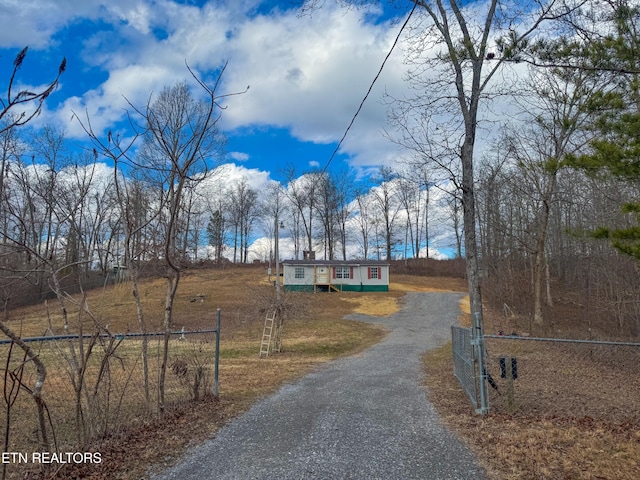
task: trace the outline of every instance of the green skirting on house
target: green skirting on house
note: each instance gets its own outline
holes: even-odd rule
[[[333,286],[342,291],[371,292],[388,292],[389,289],[388,285],[346,285],[334,284]],[[314,285],[302,284],[297,284],[295,285],[284,285],[284,289],[288,291],[307,291],[312,292],[315,290]],[[316,285],[318,290],[330,291],[327,285]]]

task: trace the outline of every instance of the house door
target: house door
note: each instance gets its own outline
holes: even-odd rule
[[[329,267],[325,266],[320,266],[316,267],[316,283],[319,284],[328,284],[329,282]]]

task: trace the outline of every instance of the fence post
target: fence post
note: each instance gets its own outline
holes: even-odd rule
[[[221,309],[218,307],[216,315],[216,350],[215,355],[214,378],[214,396],[218,397],[219,393],[218,389],[219,383],[219,362],[220,340],[221,316]]]
[[[484,415],[488,413],[489,409],[487,389],[486,387],[487,381],[487,373],[485,365],[484,350],[484,340],[483,329],[480,320],[480,314],[476,312],[473,316],[473,327],[472,342],[475,347],[475,351],[478,368],[479,389],[480,399],[480,408],[475,412]]]

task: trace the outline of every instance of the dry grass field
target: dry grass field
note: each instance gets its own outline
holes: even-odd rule
[[[409,291],[465,291],[466,281],[458,279],[393,274],[389,293],[355,293],[287,294],[291,315],[284,327],[283,352],[264,359],[257,358],[265,310],[273,290],[264,267],[249,266],[212,270],[186,270],[178,295],[174,323],[176,328],[210,328],[214,325],[216,308],[222,311],[220,395],[174,405],[163,422],[131,422],[113,433],[94,440],[88,448],[102,453],[102,464],[67,467],[50,474],[59,478],[130,479],[145,478],[149,470],[173,463],[188,446],[212,436],[222,426],[247,409],[257,400],[310,371],[318,365],[344,355],[352,355],[381,340],[386,333],[379,327],[343,320],[344,315],[354,312],[378,316],[392,314],[400,307],[402,296]],[[589,410],[578,410],[569,390],[581,389],[587,395],[590,389],[576,375],[571,382],[564,381],[559,372],[584,370],[586,360],[580,356],[566,356],[566,351],[539,346],[516,350],[522,366],[522,378],[517,385],[516,408],[507,411],[504,395],[492,394],[492,412],[484,417],[475,415],[468,399],[453,376],[451,349],[450,345],[424,355],[426,392],[444,420],[476,453],[493,479],[640,479],[640,431],[638,419],[640,383],[635,363],[619,376],[608,376],[601,396],[594,388],[588,404],[596,407]],[[115,332],[138,330],[130,284],[123,284],[88,292],[87,302],[94,316]],[[47,307],[40,305],[10,312],[9,323],[24,336],[43,335],[50,317],[56,334],[61,332],[59,307],[51,300]],[[158,329],[162,320],[164,291],[163,279],[144,281],[140,288],[149,330]],[[72,330],[82,322],[84,331],[92,325],[74,306],[68,305]],[[461,323],[468,322],[468,301],[461,303]],[[502,352],[502,345],[490,347],[497,354]],[[532,375],[539,364],[544,374]],[[608,375],[608,368],[591,374]]]
[[[174,330],[214,328],[216,310],[220,307],[222,316],[219,398],[207,397],[196,403],[177,400],[162,423],[145,420],[142,397],[139,390],[128,407],[122,402],[123,425],[111,425],[110,433],[95,438],[88,448],[102,453],[103,464],[68,467],[49,473],[60,478],[142,478],[150,467],[170,463],[190,444],[210,436],[230,419],[241,413],[258,399],[306,373],[319,364],[341,356],[356,353],[380,340],[386,334],[381,328],[342,319],[347,314],[354,312],[372,315],[388,315],[398,310],[400,299],[407,290],[446,289],[453,280],[434,281],[418,277],[398,277],[390,292],[373,294],[350,292],[323,294],[295,293],[286,295],[291,312],[284,329],[283,352],[264,359],[257,358],[265,311],[274,292],[265,268],[252,266],[219,269],[185,271],[175,305]],[[73,391],[67,374],[68,364],[61,356],[65,343],[38,350],[49,369],[44,394],[50,408],[59,446],[73,441]],[[139,331],[131,285],[125,283],[86,292],[86,302],[95,319],[115,333]],[[10,326],[24,337],[43,335],[51,325],[54,334],[64,333],[60,306],[54,300],[44,304],[11,311],[7,319]],[[33,436],[34,408],[28,395],[20,395],[12,411],[12,451],[33,450],[36,440]],[[161,278],[141,282],[140,289],[148,331],[160,330],[164,306],[164,283]],[[139,340],[126,340],[118,350],[118,368],[111,375],[127,375],[127,386],[139,382]],[[93,320],[78,307],[81,296],[66,304],[70,332],[92,332]],[[168,398],[184,399],[184,387],[175,382],[169,386]],[[9,479],[24,474],[36,475],[40,473],[34,466],[9,471]],[[194,349],[193,342],[182,342],[171,348]],[[158,340],[151,340],[151,350],[158,350]]]
[[[423,355],[429,399],[433,402],[446,424],[456,431],[477,455],[487,470],[491,479],[500,480],[540,479],[631,480],[640,478],[640,348],[490,339],[487,343],[489,362],[487,367],[499,390],[489,389],[491,410],[487,416],[476,415],[468,398],[453,375],[451,344]],[[518,358],[518,379],[512,383],[513,393],[509,396],[509,381],[501,378],[498,360],[501,355]],[[500,314],[487,310],[484,322],[489,326],[500,323]],[[468,317],[462,316],[461,323],[469,325]]]

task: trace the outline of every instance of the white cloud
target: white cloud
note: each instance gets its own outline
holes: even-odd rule
[[[44,111],[40,121],[62,122],[71,137],[84,138],[84,133],[77,123],[69,123],[72,110],[81,116],[88,112],[96,132],[104,131],[124,119],[125,97],[135,105],[143,108],[151,94],[189,77],[184,61],[211,83],[224,62],[229,61],[219,91],[223,93],[241,92],[250,84],[248,93],[227,98],[221,126],[230,131],[238,127],[269,126],[288,128],[299,140],[320,143],[333,143],[341,138],[397,35],[400,24],[364,22],[360,11],[342,9],[329,0],[311,16],[299,16],[296,10],[274,10],[268,14],[255,14],[259,0],[194,2],[182,3],[166,0],[114,0],[108,3],[97,0],[5,0],[0,7],[0,46],[20,44],[20,38],[29,38],[32,44],[43,47],[67,26],[86,20],[99,20],[109,27],[92,32],[78,47],[87,66],[105,72],[102,83],[80,92],[70,93],[64,77],[60,93],[71,95],[53,111]],[[407,87],[402,79],[404,54],[400,47],[392,56],[341,148],[352,166],[362,171],[384,164],[392,165],[407,154],[383,137],[387,108],[380,99],[385,91],[401,98]],[[497,103],[494,109],[497,118],[504,109]],[[317,166],[324,165],[324,159],[312,159]]]
[[[80,18],[100,18],[113,26],[113,30],[98,31],[84,41],[82,58],[88,65],[106,70],[108,74],[103,83],[67,99],[53,112],[47,112],[66,124],[71,117],[71,110],[90,114],[96,131],[112,128],[115,122],[124,118],[125,97],[137,106],[143,106],[151,93],[188,77],[185,60],[206,79],[212,81],[217,70],[228,60],[220,93],[236,93],[252,85],[246,94],[227,98],[222,124],[228,131],[241,126],[266,125],[289,128],[299,140],[323,143],[334,142],[342,136],[389,48],[397,29],[383,23],[375,25],[363,23],[359,12],[346,11],[329,4],[312,16],[298,16],[296,11],[275,11],[268,16],[253,14],[257,2],[208,2],[202,8],[161,0],[152,4],[145,1],[117,1],[107,5],[91,1],[75,11],[68,9],[55,15],[49,29],[41,34],[44,41],[64,25]],[[360,165],[371,165],[395,159],[394,148],[379,133],[385,121],[385,106],[379,102],[383,89],[401,89],[401,56],[399,52],[392,60],[355,124],[342,149]],[[77,125],[68,125],[69,136],[82,137],[83,133]]]
[[[220,171],[220,178],[230,185],[239,182],[242,178],[246,178],[248,185],[253,188],[259,191],[263,190],[270,181],[269,172],[256,169],[250,169],[243,166],[230,163],[221,165],[217,170]]]
[[[12,47],[21,48],[28,45],[36,49],[47,47],[51,43],[51,38],[57,31],[65,26],[75,18],[83,17],[95,18],[101,2],[94,0],[67,0],[63,2],[55,0],[5,0],[0,3],[0,44],[4,47]]]
[[[229,152],[228,155],[230,158],[236,161],[243,162],[247,161],[250,157],[247,153],[239,152]]]
[[[126,110],[131,110],[129,103],[142,109],[149,99],[150,92],[159,92],[166,84],[170,85],[180,80],[175,71],[164,68],[160,65],[152,66],[131,65],[127,68],[111,72],[109,79],[97,88],[86,92],[82,97],[74,96],[70,97],[63,102],[55,112],[50,112],[58,122],[66,127],[69,136],[75,138],[85,138],[86,135],[76,120],[72,120],[74,113],[85,121],[87,114],[91,120],[92,126],[95,132],[99,133],[115,126],[123,120]]]
[[[251,169],[231,163],[227,163],[219,166],[210,172],[208,176],[198,185],[198,192],[202,201],[206,204],[215,205],[218,200],[223,200],[227,197],[229,189],[242,180],[245,179],[250,187],[259,192],[263,192],[270,180],[269,172],[256,169]]]
[[[171,10],[176,4],[170,0],[111,0],[107,3],[103,0],[3,0],[0,4],[0,43],[1,47],[21,48],[27,45],[35,49],[47,49],[60,40],[55,36],[66,28],[83,21],[101,21],[112,25],[115,29],[111,38],[111,47],[125,28],[130,28],[146,35],[155,25],[172,19]]]
[[[267,124],[290,127],[294,135],[303,140],[323,143],[335,141],[341,137],[391,45],[395,31],[386,24],[373,25],[362,23],[358,12],[326,6],[311,17],[299,17],[293,12],[267,17],[258,17],[242,24],[229,46],[233,52],[224,84],[231,86],[251,85],[251,90],[245,95],[233,98],[225,122],[231,128],[242,125]],[[397,63],[389,67],[396,71],[385,78],[371,98],[373,104],[362,112],[359,123],[366,126],[371,119],[378,127],[385,117],[384,106],[377,104],[384,83],[402,85]]]

